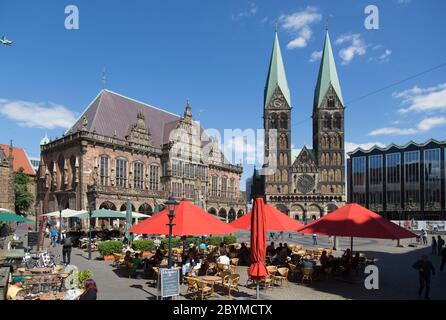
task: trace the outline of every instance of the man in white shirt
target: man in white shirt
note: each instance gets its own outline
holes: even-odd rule
[[[226,255],[222,255],[217,258],[217,263],[219,263],[229,265],[230,263],[230,258]]]

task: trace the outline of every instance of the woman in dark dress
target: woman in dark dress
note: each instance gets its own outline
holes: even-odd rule
[[[92,279],[87,279],[84,284],[85,288],[85,289],[84,293],[80,296],[79,300],[97,300],[97,287],[95,281]]]

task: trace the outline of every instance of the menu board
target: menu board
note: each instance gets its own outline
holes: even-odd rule
[[[165,297],[171,297],[180,295],[179,272],[178,268],[167,269],[169,268],[160,268],[159,273],[159,282],[158,280],[159,285],[158,287],[160,292],[160,296],[164,298]]]
[[[28,247],[33,247],[38,245],[38,232],[36,232],[28,231]]]

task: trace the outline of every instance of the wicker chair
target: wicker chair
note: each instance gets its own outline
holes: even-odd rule
[[[231,291],[235,290],[238,291],[239,291],[238,284],[239,284],[240,276],[239,274],[229,274],[231,275],[226,275],[223,279],[222,283],[223,287],[227,288],[228,290],[228,297],[231,298]]]
[[[197,283],[197,279],[192,277],[185,277],[187,287],[187,291],[186,294],[192,294],[193,296],[197,293],[198,289]]]
[[[199,280],[196,281],[197,291],[195,295],[196,298],[200,298],[202,300],[206,298],[210,297],[214,294],[214,290],[212,286],[209,286],[207,282]]]
[[[279,268],[277,271],[278,274],[273,276],[273,279],[274,283],[279,283],[280,286],[282,286],[284,281],[287,282],[287,286],[289,286],[288,279],[289,268]]]
[[[302,284],[307,281],[307,282],[312,283],[313,278],[312,277],[314,270],[309,268],[304,268],[303,271],[303,273],[301,281]]]

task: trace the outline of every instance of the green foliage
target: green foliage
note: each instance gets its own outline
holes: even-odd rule
[[[30,182],[29,176],[24,173],[24,169],[22,167],[16,172],[14,172],[14,181],[15,203],[15,209],[16,213],[24,214],[30,209],[32,204],[34,200],[32,193],[28,191],[28,185]]]
[[[226,245],[228,245],[233,244],[237,242],[237,238],[235,236],[231,235],[226,235],[228,236],[224,236],[223,241]]]
[[[223,242],[223,238],[221,237],[213,236],[215,237],[208,237],[207,240],[207,244],[209,245],[218,246]]]
[[[154,248],[154,241],[152,240],[136,240],[132,242],[132,249],[136,251],[144,251],[149,252],[153,250]]]
[[[84,285],[84,281],[91,278],[93,276],[93,272],[91,270],[87,269],[79,273],[78,275],[79,285],[82,289]]]
[[[169,239],[167,238],[165,238],[161,240],[161,248],[164,249],[168,249],[169,247]],[[178,246],[180,242],[181,239],[178,237],[174,237],[176,238],[172,238],[172,246],[173,248]]]
[[[98,250],[102,256],[108,256],[113,254],[114,253],[122,253],[123,247],[123,245],[121,241],[107,241],[99,243]]]

